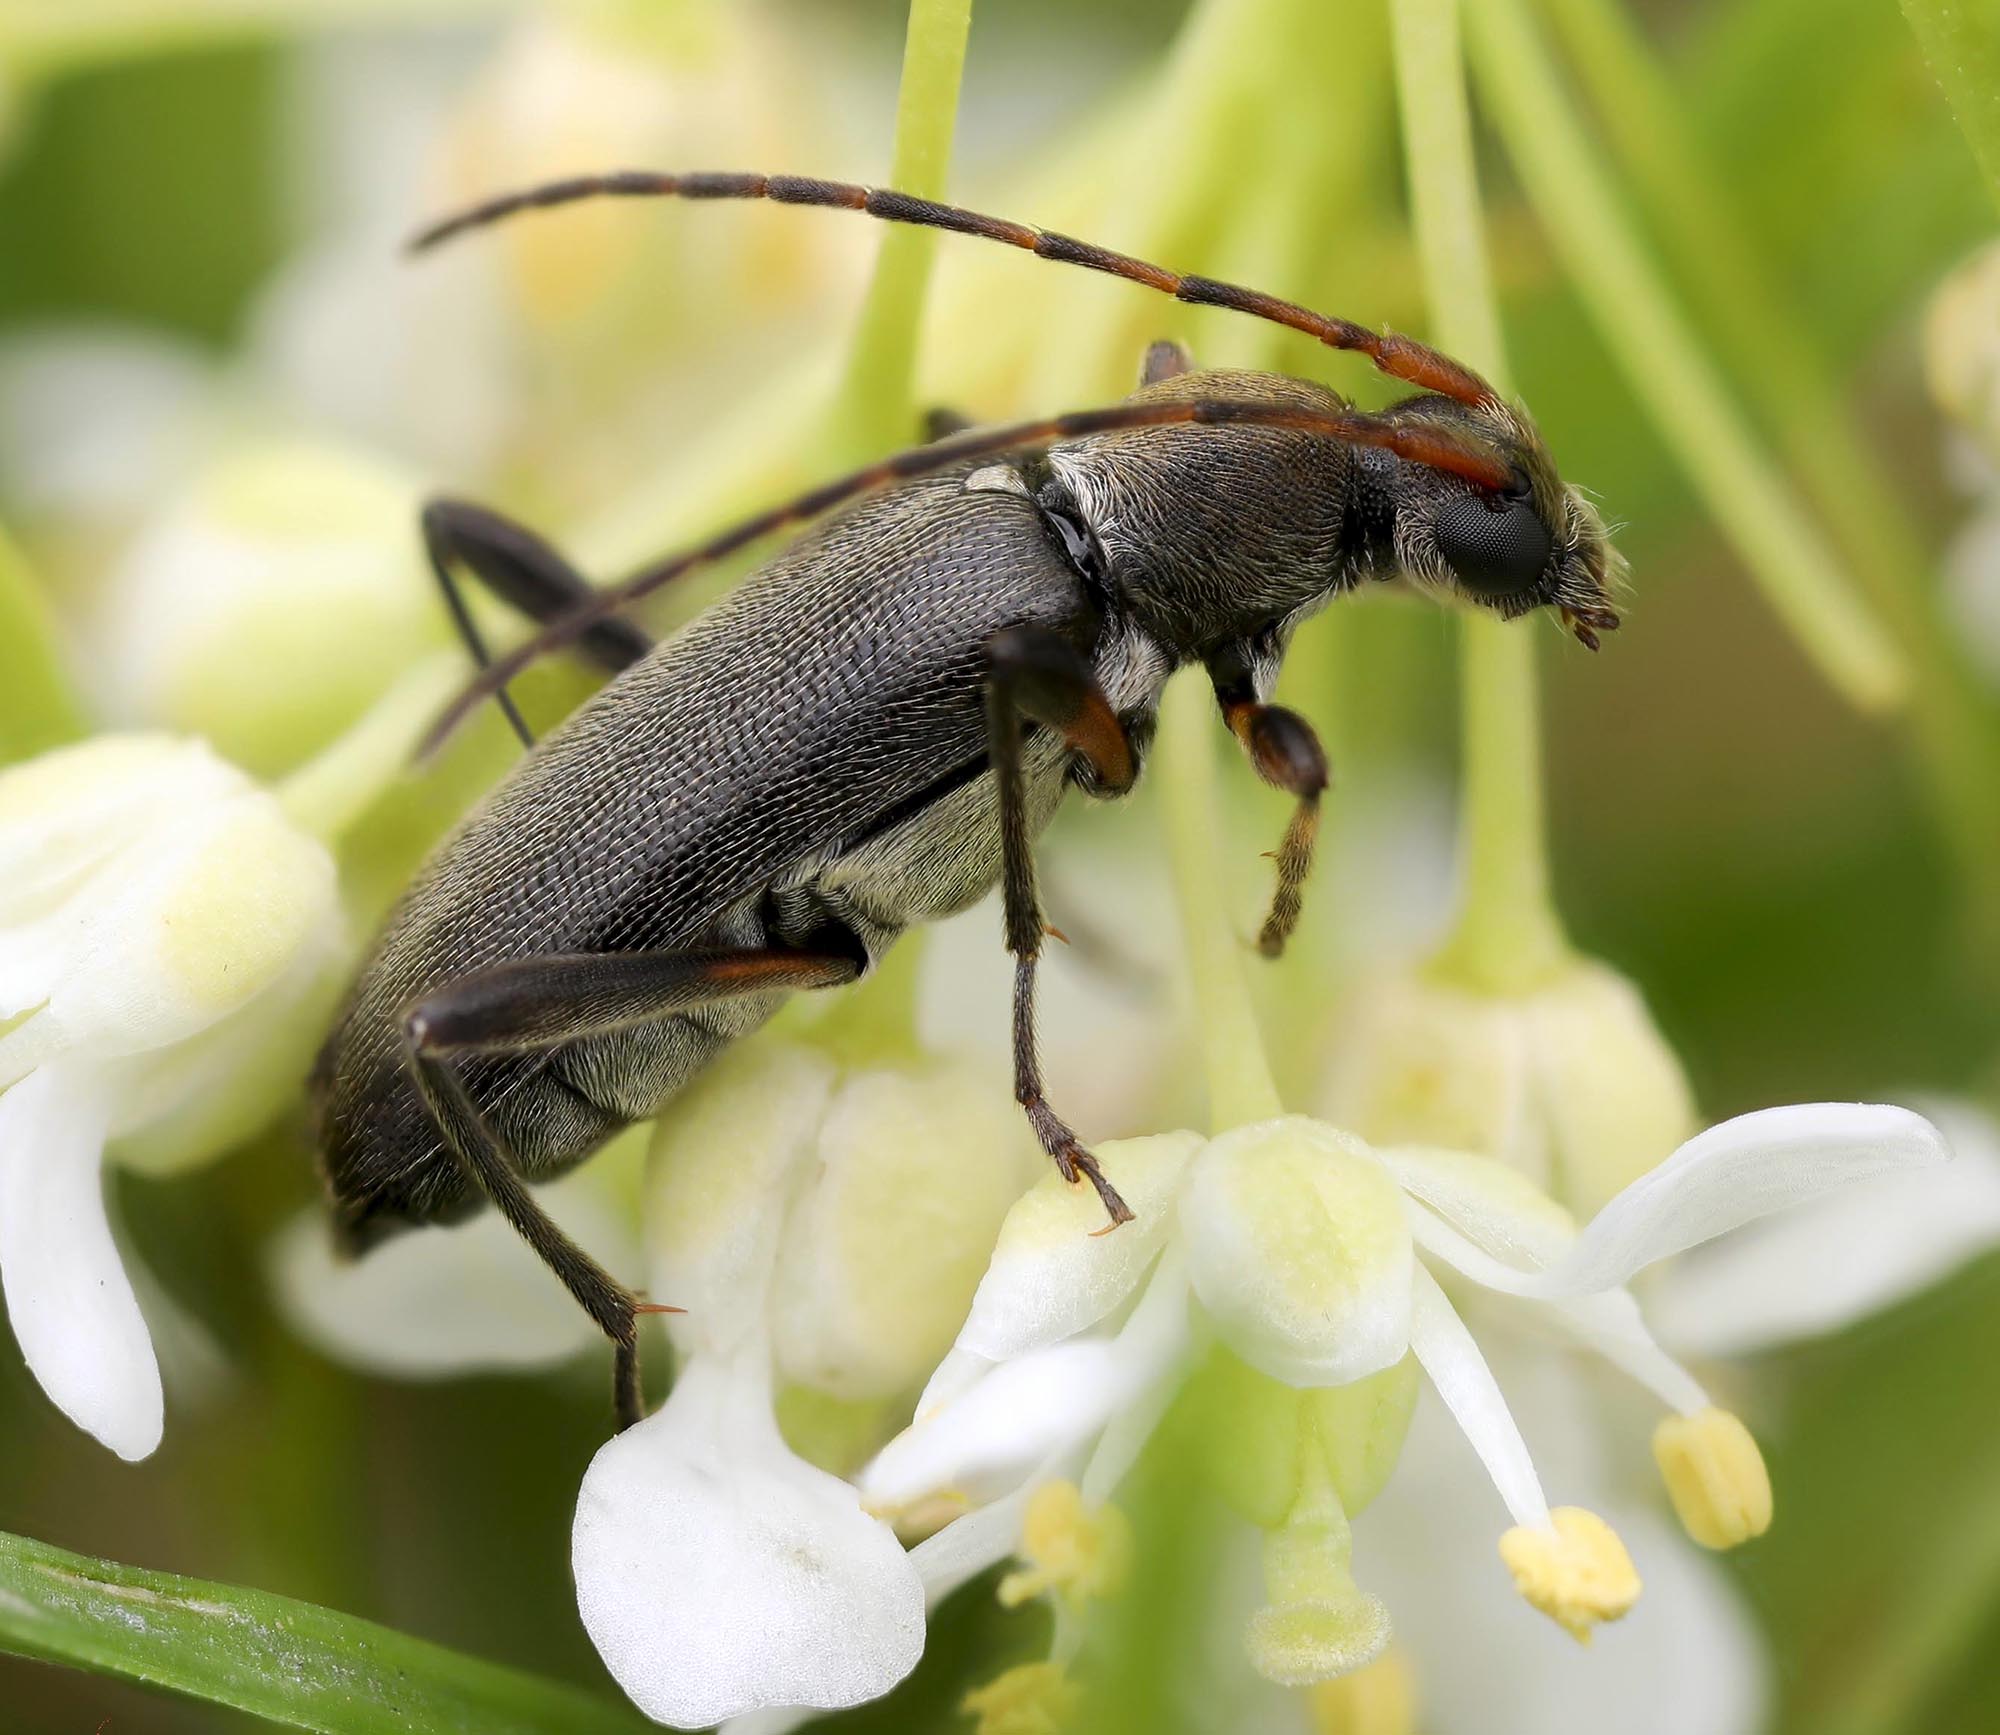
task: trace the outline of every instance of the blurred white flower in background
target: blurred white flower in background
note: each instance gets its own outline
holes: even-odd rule
[[[352,1367],[390,1379],[429,1380],[476,1373],[538,1371],[605,1348],[604,1336],[510,1224],[495,1211],[485,1210],[459,1224],[417,1226],[391,1237],[358,1261],[339,1256],[321,1206],[298,1213],[268,1249],[271,1286],[292,1328],[324,1353]],[[598,1154],[586,1169],[536,1190],[539,1201],[565,1232],[607,1271],[632,1271],[638,1266],[638,1243],[625,1183],[631,1165],[617,1149]],[[636,1133],[619,1142],[634,1154],[644,1135]]]
[[[894,1402],[914,1388],[951,1340],[1003,1214],[1042,1162],[1013,1105],[992,1080],[945,1062],[842,1066],[811,1048],[771,1040],[724,1057],[683,1096],[656,1133],[644,1206],[654,1297],[688,1310],[668,1322],[682,1359],[664,1407],[599,1450],[579,1492],[572,1559],[582,1619],[614,1677],[649,1716],[690,1729],[770,1707],[835,1707],[881,1696],[913,1666],[921,1652],[928,1576],[848,1484],[795,1451],[838,1460],[886,1434]],[[784,1407],[785,1386],[809,1402]]]
[[[304,157],[319,168],[311,198],[325,213],[312,242],[277,276],[252,319],[251,362],[272,398],[311,423],[404,455],[459,490],[480,482],[562,519],[636,490],[678,492],[676,461],[712,445],[716,429],[807,352],[836,344],[878,240],[862,226],[794,212],[719,211],[615,200],[532,217],[416,261],[400,245],[421,220],[493,193],[577,172],[632,166],[824,169],[852,151],[844,120],[824,95],[846,81],[826,64],[849,52],[808,15],[756,7],[608,5],[521,18],[469,69],[454,59],[414,77],[400,38],[357,38],[307,62]],[[377,121],[387,88],[415,111],[386,129]],[[787,439],[783,424],[764,428],[766,457]],[[792,386],[791,422],[809,407]]]
[[[1924,330],[1925,377],[1933,399],[1953,427],[1953,467],[1976,502],[1973,516],[1955,535],[1945,556],[1945,601],[1966,651],[1993,682],[2000,685],[2000,240],[1983,247],[1945,279],[1932,298]]]
[[[226,1150],[294,1096],[343,964],[333,862],[323,843],[300,828],[275,798],[200,743],[153,736],[107,736],[0,772],[0,1274],[11,1324],[32,1372],[67,1416],[126,1459],[144,1458],[160,1440],[163,1396],[150,1339],[111,1233],[99,1171],[108,1141],[130,1140],[129,1155],[153,1168],[181,1167]]]

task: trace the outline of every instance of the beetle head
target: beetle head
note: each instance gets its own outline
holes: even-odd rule
[[[1599,634],[1619,625],[1611,600],[1626,569],[1593,502],[1561,479],[1538,430],[1522,412],[1495,396],[1472,405],[1429,393],[1397,403],[1386,414],[1399,420],[1435,422],[1490,449],[1502,460],[1512,479],[1498,491],[1477,485],[1447,469],[1399,461],[1391,484],[1395,564],[1412,581],[1511,618],[1548,605],[1578,640],[1595,650]]]

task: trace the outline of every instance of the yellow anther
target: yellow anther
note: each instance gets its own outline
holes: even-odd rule
[[[965,1715],[976,1719],[976,1735],[1059,1735],[1073,1724],[1080,1706],[1081,1693],[1056,1662],[1024,1664],[1008,1670],[986,1685],[966,1694],[960,1705]]]
[[[1653,1439],[1654,1455],[1679,1519],[1689,1536],[1704,1548],[1730,1549],[1767,1531],[1773,1517],[1773,1495],[1767,1470],[1758,1446],[1742,1421],[1731,1412],[1711,1407],[1690,1416],[1669,1416],[1657,1426]]]
[[[1393,1646],[1371,1664],[1337,1679],[1318,1684],[1309,1690],[1308,1701],[1315,1735],[1412,1735],[1416,1728],[1416,1682],[1414,1669],[1402,1648]]]
[[[1075,1603],[1115,1594],[1125,1581],[1131,1558],[1131,1532],[1123,1512],[1110,1505],[1088,1508],[1076,1483],[1056,1480],[1041,1487],[1032,1496],[1025,1515],[1020,1553],[1028,1565],[1002,1579],[997,1594],[1002,1605],[1011,1608],[1047,1592],[1059,1592]]]
[[[1580,1642],[1588,1643],[1595,1624],[1620,1618],[1630,1610],[1640,1594],[1641,1583],[1623,1542],[1603,1519],[1582,1508],[1566,1507],[1553,1510],[1550,1528],[1515,1527],[1502,1535],[1498,1549],[1521,1594],[1531,1605],[1555,1619]]]

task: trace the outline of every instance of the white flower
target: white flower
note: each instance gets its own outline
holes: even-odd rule
[[[1240,1127],[1206,1143],[1184,1134],[1103,1147],[1099,1155],[1139,1219],[1113,1236],[1091,1236],[1086,1203],[1046,1180],[1010,1212],[966,1326],[919,1407],[916,1421],[863,1473],[862,1488],[879,1510],[930,1514],[1013,1495],[1098,1442],[1085,1493],[1107,1493],[1149,1427],[1185,1325],[1158,1322],[1182,1314],[1190,1291],[1224,1342],[1249,1365],[1294,1387],[1340,1385],[1388,1369],[1412,1351],[1489,1473],[1515,1523],[1500,1548],[1522,1594],[1579,1636],[1629,1606],[1639,1586],[1617,1537],[1588,1511],[1551,1507],[1504,1397],[1437,1276],[1485,1290],[1608,1360],[1671,1407],[1655,1441],[1663,1474],[1690,1531],[1724,1544],[1768,1523],[1768,1486],[1749,1438],[1652,1339],[1625,1282],[1643,1268],[1753,1219],[1857,1181],[1939,1162],[1947,1153],[1938,1132],[1912,1112],[1864,1105],[1814,1105],[1763,1111],[1710,1128],[1618,1194],[1583,1228],[1503,1162],[1429,1147],[1377,1149],[1322,1123],[1293,1118]]]
[[[849,1485],[797,1455],[780,1434],[773,1403],[780,1379],[849,1404],[883,1403],[912,1389],[951,1338],[1001,1217],[1039,1161],[1009,1101],[989,1080],[944,1063],[842,1070],[814,1049],[761,1042],[727,1057],[675,1104],[657,1133],[646,1202],[653,1296],[688,1310],[668,1324],[684,1360],[665,1407],[602,1448],[584,1478],[573,1533],[573,1564],[583,1622],[616,1680],[650,1717],[680,1727],[702,1727],[733,1716],[853,1705],[886,1693],[922,1654],[925,1602],[949,1580],[951,1560],[910,1555]],[[790,1716],[765,1714],[755,1728],[785,1727]]]
[[[10,1321],[31,1370],[68,1417],[127,1459],[144,1458],[160,1439],[163,1400],[151,1342],[109,1228],[99,1171],[107,1140],[122,1139],[152,1167],[180,1166],[218,1152],[295,1094],[335,980],[340,937],[333,864],[323,844],[299,831],[276,800],[201,744],[152,736],[106,737],[0,772],[0,1270]]]

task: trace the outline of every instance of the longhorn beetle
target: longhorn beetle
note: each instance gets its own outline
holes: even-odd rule
[[[433,569],[481,671],[439,719],[432,745],[483,698],[497,698],[532,751],[435,853],[388,921],[321,1056],[314,1078],[322,1166],[343,1240],[357,1252],[387,1228],[497,1206],[613,1342],[620,1425],[642,1414],[633,1295],[551,1222],[526,1185],[574,1167],[622,1125],[654,1115],[718,1050],[768,1019],[789,992],[854,982],[908,926],[962,910],[1000,883],[1013,976],[1014,1093],[1065,1179],[1092,1183],[1114,1225],[1131,1213],[1042,1091],[1032,1001],[1043,930],[1030,848],[1068,789],[1115,798],[1135,783],[1167,676],[1198,661],[1259,776],[1296,797],[1260,949],[1275,956],[1296,920],[1328,769],[1310,725],[1267,699],[1296,624],[1341,592],[1395,577],[1512,617],[1548,604],[1587,647],[1617,622],[1606,595],[1620,563],[1591,504],[1561,480],[1534,423],[1468,368],[1416,342],[1029,226],[886,190],[789,176],[625,172],[556,182],[481,203],[416,235],[414,251],[522,212],[607,195],[816,205],[984,237],[1200,304],[1236,310],[1362,354],[1417,393],[1369,414],[1319,385],[1271,373],[1196,371],[1177,344],[1153,345],[1136,395],[1118,405],[944,436],[838,478],[599,590],[531,531],[468,503],[433,500],[421,521]],[[618,611],[681,575],[843,508],[657,647]],[[567,646],[615,676],[544,741],[531,743],[505,687],[530,661]],[[516,650],[490,657],[464,608],[459,575],[475,578],[542,624]]]

